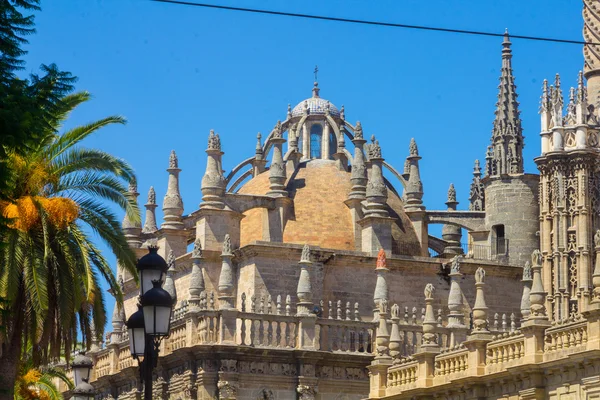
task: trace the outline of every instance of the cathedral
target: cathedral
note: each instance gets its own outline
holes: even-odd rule
[[[409,139],[406,160],[386,160],[385,145],[339,108],[321,96],[321,89],[316,81],[309,97],[288,110],[267,136],[258,135],[255,149],[231,171],[223,171],[222,160],[234,139],[210,130],[206,148],[206,170],[200,182],[202,201],[196,210],[184,216],[176,151],[165,162],[169,185],[162,204],[164,217],[160,226],[154,214],[158,206],[154,189],[148,188],[143,226],[125,217],[122,225],[130,246],[140,258],[153,246],[169,265],[164,287],[175,300],[170,335],[162,341],[152,384],[156,399],[290,399],[600,399],[600,98],[600,45],[584,46],[584,71],[578,74],[576,87],[563,90],[559,75],[543,84],[541,100],[540,156],[535,159],[539,173],[524,172],[523,137],[512,61],[511,40],[507,32],[500,46],[501,76],[491,139],[483,162],[474,162],[468,207],[459,208],[454,187],[450,186],[445,210],[428,210],[422,202],[424,187],[419,170],[421,161],[416,138]],[[111,333],[95,338],[89,353],[94,362],[91,380],[99,399],[142,399],[138,363],[131,357],[125,320],[137,309],[138,289],[132,277],[117,266],[117,275],[125,295],[125,308],[114,308]],[[596,0],[583,0],[584,37],[587,42],[600,43],[600,7]],[[433,236],[428,227],[442,224],[441,237]],[[128,191],[137,198],[139,189],[133,184]]]

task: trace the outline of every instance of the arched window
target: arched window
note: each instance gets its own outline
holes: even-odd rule
[[[303,146],[303,132],[301,128],[298,133],[297,142],[298,151],[305,157],[306,155],[303,154],[304,153]]]
[[[322,133],[323,129],[320,124],[312,124],[310,132],[310,159],[321,158],[321,147]]]
[[[332,158],[333,154],[335,154],[337,151],[337,138],[335,132],[330,132],[329,137],[329,158]]]

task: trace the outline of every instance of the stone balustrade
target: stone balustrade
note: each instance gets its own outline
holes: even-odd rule
[[[346,320],[341,320],[319,319],[317,323],[320,341],[319,346],[321,350],[333,352],[370,353],[374,347],[373,343],[375,336],[375,324],[371,322],[365,322]]]
[[[510,333],[506,333],[495,337],[495,340],[487,344],[486,365],[486,371],[489,373],[500,371],[508,367],[521,363],[523,358],[525,355],[525,336],[519,331],[515,331]]]
[[[238,313],[237,324],[239,334],[237,340],[237,344],[256,347],[291,348],[296,348],[298,329],[298,321],[294,316],[290,316],[273,314]]]
[[[587,325],[587,321],[580,316],[571,318],[565,321],[558,322],[545,331],[545,345],[544,360],[548,361],[563,357],[568,354],[585,350],[587,345],[588,338]]]
[[[468,349],[461,345],[457,348],[445,351],[441,354],[435,357],[435,372],[434,383],[443,383],[450,379],[456,379],[464,376],[467,374],[468,366]]]
[[[404,359],[399,363],[389,368],[387,376],[387,387],[386,394],[390,395],[394,394],[417,387],[417,382],[419,375],[419,363],[415,360],[409,357],[409,358]]]

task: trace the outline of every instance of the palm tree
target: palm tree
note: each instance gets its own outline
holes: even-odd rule
[[[16,378],[23,347],[30,343],[34,345],[32,363],[36,366],[59,357],[62,351],[68,356],[80,333],[88,346],[92,332],[91,325],[100,328],[96,333],[99,337],[106,322],[104,296],[99,284],[101,277],[107,281],[118,301],[122,303],[122,294],[114,274],[103,255],[85,232],[85,227],[90,228],[104,241],[115,255],[120,266],[135,275],[135,256],[127,244],[118,219],[107,207],[109,202],[125,210],[129,218],[139,221],[139,211],[134,199],[130,197],[125,185],[135,182],[134,172],[126,162],[102,151],[78,146],[81,141],[104,126],[126,123],[122,117],[112,116],[59,133],[59,129],[72,110],[91,98],[87,92],[80,92],[63,97],[38,145],[25,155],[7,153],[14,172],[14,189],[10,201],[0,202],[0,213],[9,220],[9,229],[0,234],[0,242],[7,244],[0,248],[0,297],[5,300],[0,306],[0,326],[4,327],[0,334],[0,399],[4,399],[2,390],[12,399],[13,384]]]
[[[74,388],[73,382],[70,380],[62,369],[51,366],[45,366],[41,368],[34,367],[32,356],[32,347],[28,346],[26,357],[21,362],[18,375],[14,385],[14,400],[62,400],[63,397],[56,384],[59,381],[63,381],[70,390]]]

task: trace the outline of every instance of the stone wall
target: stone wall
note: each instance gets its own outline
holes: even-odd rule
[[[486,228],[490,230],[490,246],[494,240],[492,230],[493,225],[504,225],[506,240],[508,238],[509,262],[514,265],[522,266],[529,258],[533,250],[539,248],[539,238],[537,234],[539,230],[539,210],[538,193],[539,175],[525,174],[517,176],[504,176],[492,179],[484,179],[485,189],[486,219]]]

